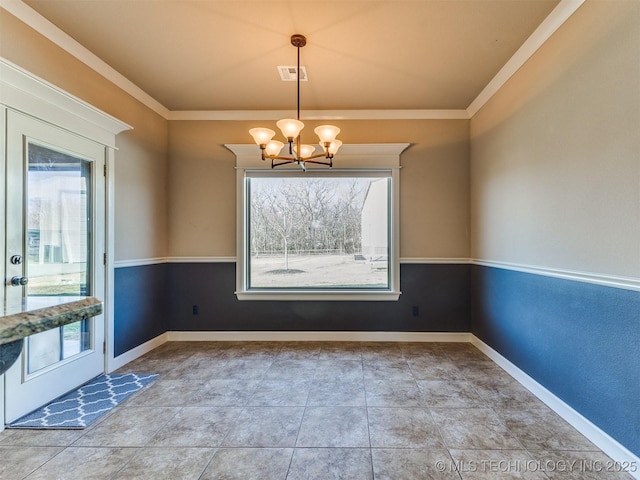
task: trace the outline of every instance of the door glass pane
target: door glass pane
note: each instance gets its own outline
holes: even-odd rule
[[[33,335],[28,338],[27,357],[27,372],[32,373],[55,363],[61,360],[61,347],[59,339],[59,333],[60,329],[56,328]]]
[[[85,318],[84,320],[63,326],[62,329],[62,359],[70,358],[72,356],[90,348],[90,338],[89,334],[90,320]]]
[[[30,142],[28,146],[28,166],[26,192],[27,226],[26,239],[28,284],[26,290],[27,296],[85,296],[91,293],[90,272],[91,224],[90,220],[91,206],[91,162]],[[31,373],[70,357],[90,348],[90,321],[86,320],[28,337],[27,343],[27,372]]]
[[[91,348],[90,329],[91,323],[89,319],[85,319],[80,321],[60,327],[38,333],[27,338],[26,356],[27,360],[26,368],[27,374],[31,374],[61,361],[72,357]]]
[[[90,216],[90,162],[45,147],[30,143],[28,147],[27,224],[28,274],[29,278],[28,295],[87,295],[90,290],[89,280]]]

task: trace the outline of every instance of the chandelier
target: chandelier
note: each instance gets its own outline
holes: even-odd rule
[[[338,127],[331,125],[321,125],[314,129],[319,138],[319,144],[322,149],[322,153],[315,154],[316,146],[301,143],[300,131],[304,128],[304,123],[300,121],[300,49],[306,45],[306,38],[299,34],[293,34],[291,38],[291,44],[297,48],[297,119],[282,119],[276,123],[283,135],[287,139],[289,156],[279,156],[285,143],[271,139],[276,135],[273,130],[266,128],[253,128],[249,130],[256,144],[260,147],[262,160],[271,159],[271,168],[288,164],[297,164],[306,171],[305,163],[309,163],[332,166],[333,157],[343,142],[335,138],[340,131]]]

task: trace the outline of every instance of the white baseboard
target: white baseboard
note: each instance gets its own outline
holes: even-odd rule
[[[110,361],[107,373],[110,373],[120,368],[128,363],[149,352],[168,341],[169,334],[166,332],[118,356],[114,358]]]
[[[464,332],[460,333],[454,332],[408,332],[336,331],[169,331],[168,341],[338,341],[361,342],[470,342],[472,334]]]
[[[586,437],[613,460],[624,465],[636,465],[640,469],[640,458],[633,453],[571,407],[508,360],[495,350],[474,335],[471,335],[471,343],[503,369],[527,389]],[[630,473],[633,477],[640,480],[640,470]]]

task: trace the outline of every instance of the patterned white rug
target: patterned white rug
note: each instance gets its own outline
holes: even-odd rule
[[[9,424],[6,428],[51,429],[82,429],[113,408],[130,396],[158,378],[158,374],[118,374],[116,375],[102,375],[73,391],[53,401],[47,405]]]

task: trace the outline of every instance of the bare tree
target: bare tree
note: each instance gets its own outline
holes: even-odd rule
[[[251,195],[251,249],[252,253],[267,252],[284,255],[284,269],[289,270],[289,252],[325,252],[356,253],[360,248],[360,212],[369,180],[360,178],[343,179],[315,178],[290,178],[265,181],[252,182]]]

